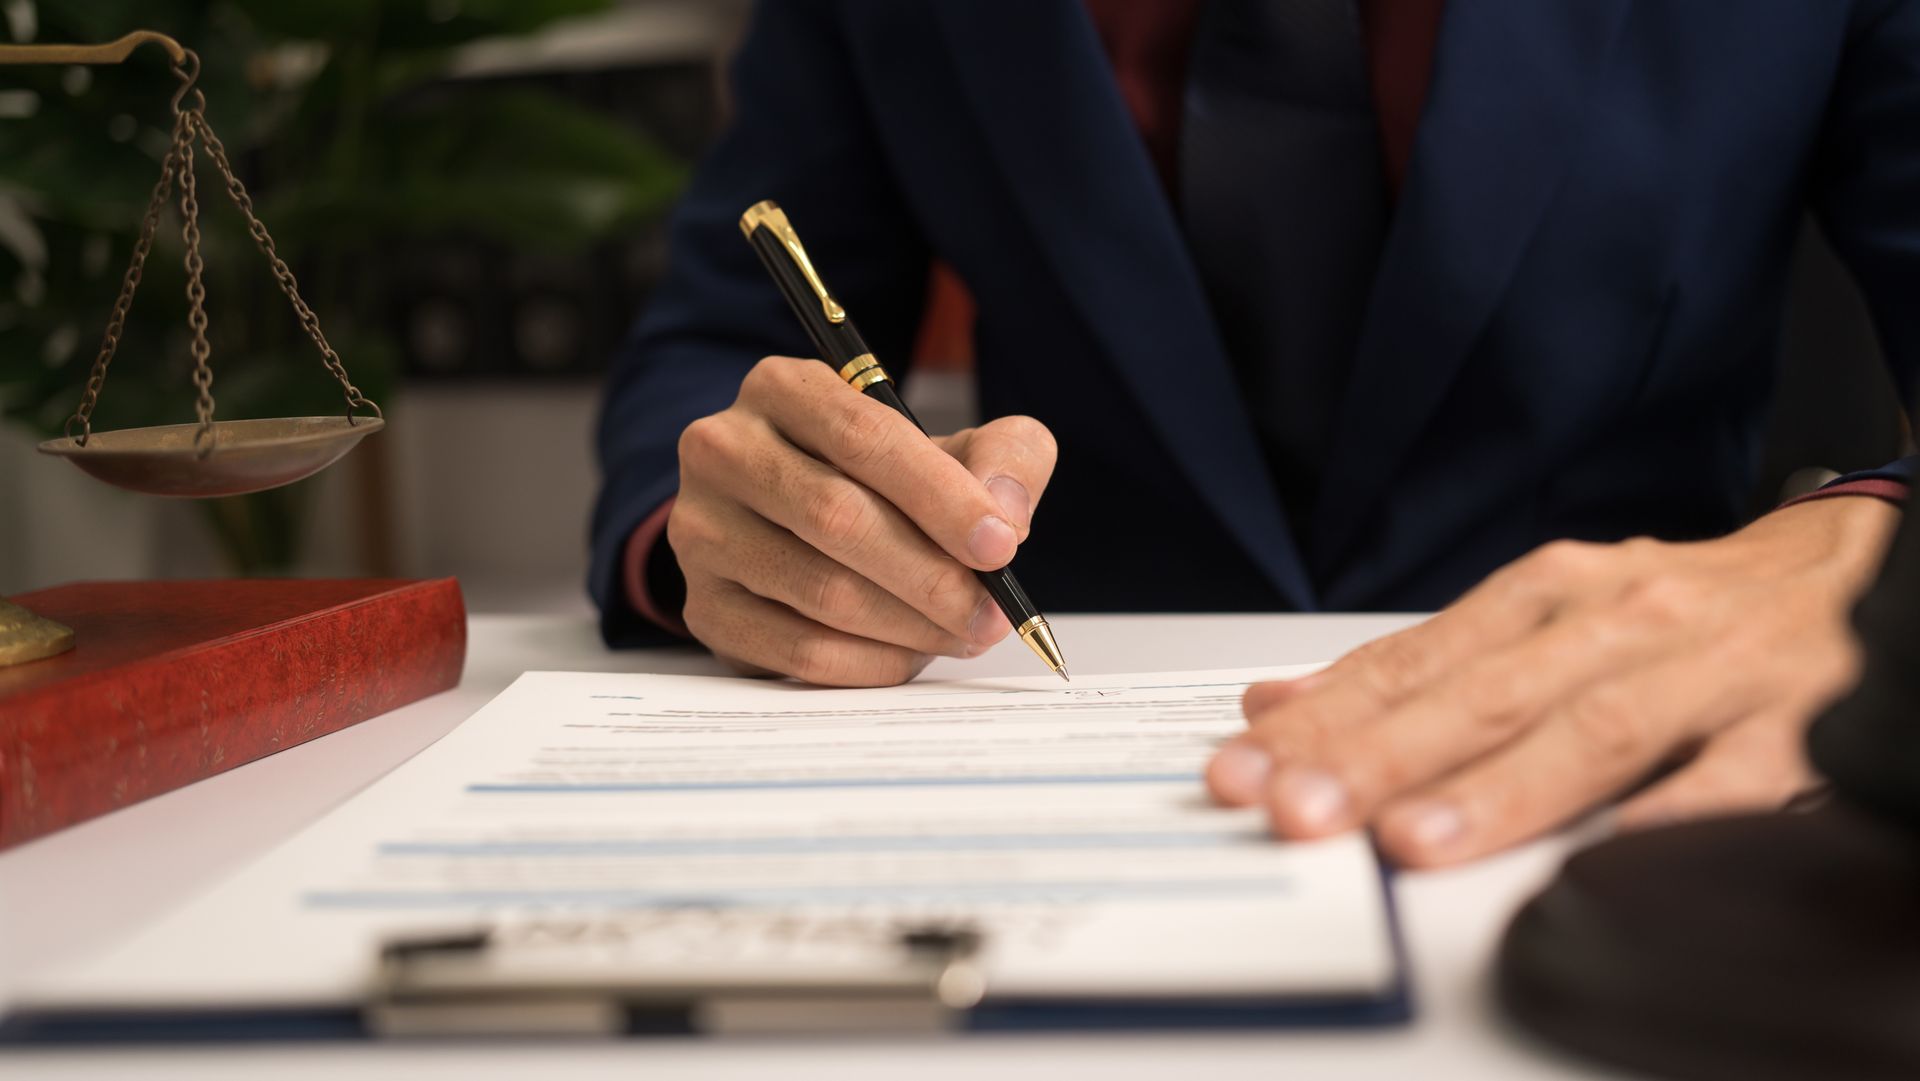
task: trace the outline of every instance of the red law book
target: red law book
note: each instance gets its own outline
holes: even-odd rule
[[[467,645],[464,603],[455,579],[434,580],[275,580],[90,582],[60,586],[10,598],[36,613],[74,628],[77,645],[65,654],[0,669],[0,850],[371,718],[458,684]]]

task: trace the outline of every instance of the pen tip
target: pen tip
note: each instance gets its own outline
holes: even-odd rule
[[[1063,666],[1056,670],[1057,672],[1064,681],[1070,682],[1070,677],[1066,668]]]

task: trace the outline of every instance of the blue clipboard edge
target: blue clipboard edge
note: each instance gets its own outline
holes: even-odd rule
[[[1192,999],[1073,1000],[1063,999],[1026,1000],[1006,999],[988,1002],[970,1012],[966,1031],[983,1033],[1134,1029],[1184,1030],[1229,1029],[1312,1029],[1385,1027],[1410,1023],[1415,1014],[1410,960],[1393,882],[1398,873],[1376,848],[1385,913],[1396,975],[1393,985],[1382,995]],[[0,1022],[0,1040],[4,1040],[5,1026]]]
[[[1128,1030],[1310,1029],[1383,1027],[1410,1023],[1415,1013],[1409,957],[1393,884],[1397,872],[1376,853],[1396,979],[1383,995],[1128,1000],[1014,999],[992,1000],[970,1012],[962,1031],[975,1033]],[[84,1045],[250,1043],[372,1040],[358,1008],[319,1007],[311,1008],[210,1010],[22,1010],[0,1017],[0,1062],[6,1050]],[[628,1036],[691,1035],[691,1027],[652,1019],[630,1025]]]

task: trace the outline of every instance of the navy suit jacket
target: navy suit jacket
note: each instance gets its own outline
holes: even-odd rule
[[[1920,2],[1882,0],[1449,0],[1411,168],[1373,289],[1314,521],[1286,520],[1173,211],[1133,125],[1081,0],[765,0],[734,63],[732,124],[697,174],[672,223],[670,269],[612,372],[599,436],[605,483],[594,517],[590,587],[615,645],[662,639],[623,600],[619,567],[628,533],[677,489],[676,438],[689,421],[728,406],[749,367],[765,354],[811,355],[807,340],[735,224],[749,204],[772,197],[786,208],[822,272],[891,370],[902,376],[934,257],[954,266],[978,301],[977,372],[983,414],[1030,413],[1057,434],[1061,460],[1017,564],[1026,587],[1048,610],[1423,610],[1443,605],[1498,566],[1553,538],[1712,537],[1738,527],[1753,487],[1796,223],[1811,206],[1863,286],[1908,401],[1920,379]]]

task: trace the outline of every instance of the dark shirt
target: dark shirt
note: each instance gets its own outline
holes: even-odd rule
[[[1204,0],[1084,0],[1111,61],[1118,86],[1163,180],[1171,189],[1177,171],[1179,128],[1192,38]],[[1369,49],[1371,79],[1390,189],[1399,191],[1410,162],[1415,133],[1429,82],[1444,0],[1358,0]]]

